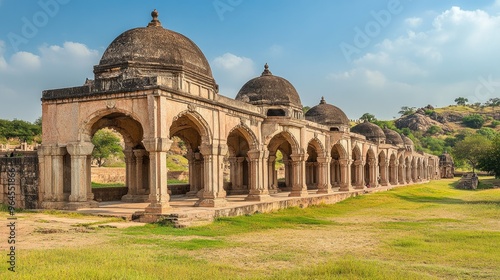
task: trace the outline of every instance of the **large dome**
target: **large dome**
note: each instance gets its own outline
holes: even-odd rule
[[[152,13],[153,20],[149,23],[147,27],[136,28],[127,31],[118,36],[108,47],[104,53],[97,68],[106,68],[112,66],[118,66],[127,62],[131,66],[153,67],[168,70],[178,70],[191,71],[208,77],[213,79],[210,65],[202,52],[195,43],[183,35],[173,31],[163,28],[157,18],[159,13],[155,9]]]
[[[331,104],[327,104],[323,97],[321,98],[320,104],[313,107],[306,112],[305,117],[307,120],[318,123],[323,125],[330,126],[349,125],[349,120],[344,112],[339,108]]]
[[[366,137],[367,139],[368,140],[380,143],[385,143],[386,137],[384,131],[377,125],[366,121],[362,123],[355,126],[351,128],[351,132],[357,133],[362,135]]]
[[[255,78],[247,82],[240,90],[235,99],[255,105],[262,105],[275,106],[277,105],[294,107],[294,108],[302,110],[302,104],[299,96],[293,85],[285,79],[274,75],[269,71],[267,63],[265,69],[260,77]]]

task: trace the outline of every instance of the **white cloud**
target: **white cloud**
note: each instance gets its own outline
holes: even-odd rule
[[[387,102],[392,102],[395,113],[400,106],[408,105],[413,106],[424,106],[428,104],[441,106],[451,104],[456,97],[462,96],[477,101],[475,90],[479,82],[477,77],[487,77],[492,76],[496,81],[500,81],[500,69],[497,65],[498,51],[500,47],[500,38],[496,35],[500,29],[500,16],[491,15],[481,10],[468,11],[457,7],[453,7],[432,18],[426,25],[422,20],[406,20],[407,25],[419,21],[421,25],[430,26],[429,30],[416,32],[412,31],[398,37],[386,39],[379,43],[372,52],[366,54],[354,61],[352,69],[338,73],[330,73],[328,77],[340,90],[379,97],[374,99],[369,97],[361,104],[357,104],[360,115],[365,112],[374,112],[379,108],[387,108]],[[500,95],[500,88],[493,94]],[[380,114],[391,114],[381,110]],[[478,102],[485,102],[485,96]]]
[[[220,86],[220,93],[233,98],[246,81],[256,76],[255,66],[252,59],[230,53],[226,53],[213,59],[213,64],[214,76]]]
[[[41,115],[40,97],[43,90],[47,89],[76,86],[84,84],[85,78],[92,78],[93,65],[97,64],[99,59],[99,55],[98,51],[89,49],[88,47],[80,43],[66,42],[61,46],[49,46],[47,45],[40,47],[37,53],[23,52],[18,52],[9,57],[5,57],[4,52],[5,43],[0,40],[0,101],[0,118],[19,118],[33,121]]]
[[[416,17],[406,18],[405,22],[409,27],[414,28],[415,28],[421,25],[422,23],[422,18],[420,18]]]

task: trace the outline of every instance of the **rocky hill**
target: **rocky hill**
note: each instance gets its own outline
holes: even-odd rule
[[[399,129],[409,128],[412,131],[418,131],[424,134],[432,129],[432,127],[437,127],[440,129],[435,129],[435,133],[430,134],[454,135],[464,129],[469,129],[471,128],[478,129],[482,127],[488,127],[499,131],[500,127],[500,110],[495,110],[495,108],[489,107],[458,106],[454,105],[442,108],[434,108],[429,105],[425,107],[417,109],[414,113],[408,114],[394,121],[395,126]],[[479,127],[472,127],[463,120],[471,116],[479,116],[485,121]]]

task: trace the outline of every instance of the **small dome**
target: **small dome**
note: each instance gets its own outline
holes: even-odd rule
[[[97,68],[101,68],[116,67],[121,64],[126,63],[130,63],[129,67],[142,66],[164,69],[191,71],[213,79],[210,66],[205,56],[195,43],[183,35],[173,31],[163,28],[158,18],[158,13],[155,9],[152,13],[153,20],[145,27],[137,28],[126,31],[120,35],[108,46],[103,55]]]
[[[362,123],[355,126],[351,128],[351,132],[357,133],[362,135],[366,137],[369,141],[379,142],[385,142],[386,138],[384,132],[380,127],[375,124],[366,121]]]
[[[313,107],[306,112],[305,116],[306,120],[318,123],[323,125],[330,126],[349,125],[349,120],[344,112],[339,108],[331,104],[327,104],[323,97],[321,98],[320,104]]]
[[[414,144],[412,140],[406,136],[402,134],[401,133],[401,138],[402,138],[405,145],[408,146],[414,146]]]
[[[250,80],[240,89],[235,99],[255,105],[261,105],[274,106],[278,105],[294,107],[294,108],[302,110],[302,104],[299,96],[293,85],[285,79],[278,76],[275,76],[269,71],[267,63],[261,76]]]
[[[386,142],[387,144],[391,144],[397,146],[403,146],[404,144],[404,142],[400,134],[393,130],[389,129],[385,128],[387,129],[383,129],[383,131],[386,137]]]

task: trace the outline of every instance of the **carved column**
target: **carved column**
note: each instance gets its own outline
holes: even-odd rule
[[[94,147],[93,143],[87,142],[74,142],[67,145],[67,150],[71,157],[71,193],[69,197],[69,201],[78,203],[87,202],[89,201],[88,196],[88,192],[91,191],[90,189],[89,175],[88,156],[90,156]],[[68,207],[73,208],[71,205]]]
[[[339,191],[349,191],[351,188],[351,176],[356,176],[354,175],[349,173],[351,169],[351,161],[346,159],[341,159],[340,161],[339,159],[340,169],[340,186]]]
[[[320,194],[328,194],[333,192],[332,190],[332,186],[330,182],[330,171],[329,173],[330,167],[330,157],[319,157],[317,158],[318,168],[318,188],[317,193]]]
[[[226,205],[226,193],[223,187],[223,172],[224,156],[227,151],[227,146],[224,144],[214,145],[203,144],[199,147],[204,159],[204,186],[203,191],[200,195],[200,199],[196,202],[195,206],[212,207],[221,207]]]
[[[126,195],[135,195],[136,193],[136,168],[135,163],[136,163],[133,151],[132,149],[128,149],[124,151],[126,168],[126,185],[128,189],[128,194]]]
[[[292,186],[292,190],[289,196],[292,197],[301,197],[308,196],[307,187],[305,180],[305,162],[303,154],[293,154],[291,155],[293,175]]]
[[[64,147],[52,146],[51,152],[52,158],[51,163],[52,161],[52,187],[51,185],[52,191],[52,201],[64,201],[64,182],[63,177],[64,163],[63,158],[66,153]],[[90,153],[93,151],[91,149]]]
[[[149,153],[149,185],[150,191],[149,200],[150,204],[145,209],[147,213],[156,214],[161,214],[166,213],[169,207],[169,203],[170,197],[168,193],[167,178],[168,169],[166,163],[166,157],[173,141],[167,138],[151,138],[143,140],[144,146]]]
[[[249,163],[250,167],[250,178],[251,176],[249,194],[246,199],[252,201],[262,201],[266,200],[270,197],[269,192],[267,187],[268,183],[265,179],[268,175],[268,169],[265,164],[267,162],[266,158],[267,158],[266,152],[254,149],[248,152]]]

